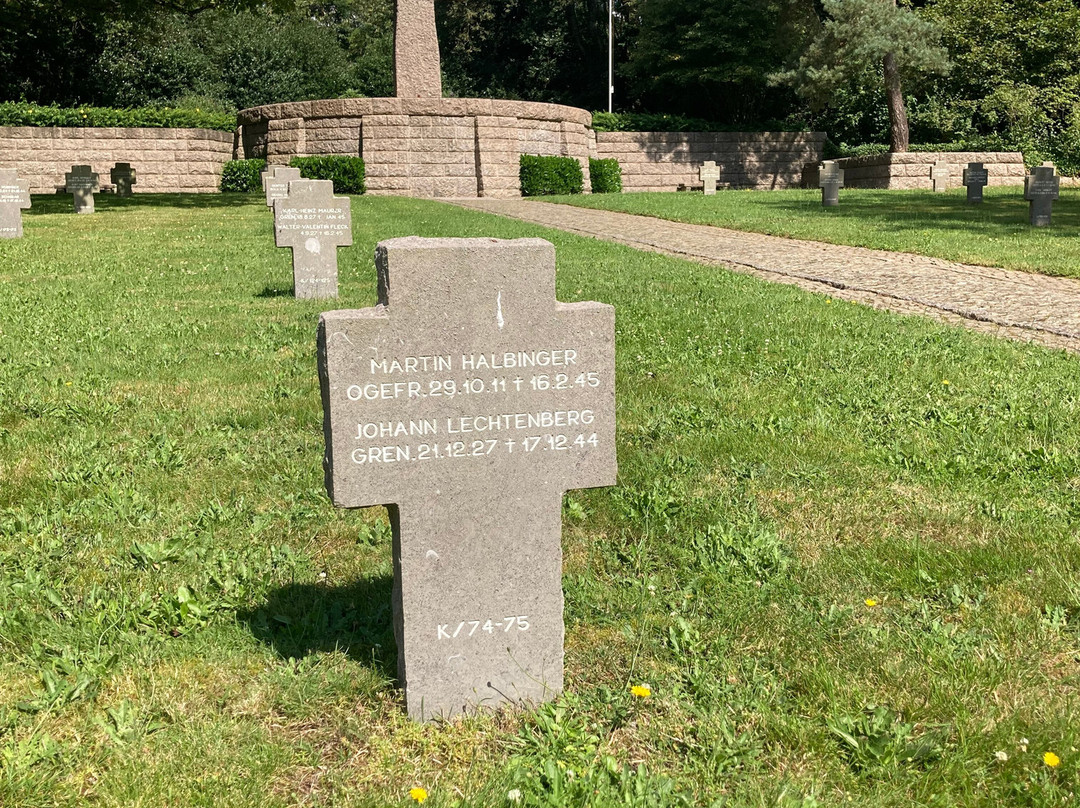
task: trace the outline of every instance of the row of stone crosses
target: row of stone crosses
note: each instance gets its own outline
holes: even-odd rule
[[[1051,225],[1052,203],[1060,197],[1060,179],[1052,162],[1045,162],[1025,176],[1024,199],[1029,201],[1029,221],[1032,226],[1045,227]],[[833,207],[839,205],[839,189],[844,187],[844,172],[835,161],[824,161],[819,167],[819,186],[822,192],[822,207]],[[962,183],[967,188],[967,202],[980,205],[983,201],[983,190],[989,181],[988,172],[982,162],[972,162],[963,170]],[[930,169],[934,192],[945,192],[949,177],[949,165],[943,161],[939,161]]]
[[[1024,198],[1030,202],[1030,222],[1032,226],[1041,227],[1050,226],[1053,201],[1059,198],[1060,179],[1052,162],[1044,162],[1025,177]],[[825,161],[819,165],[819,186],[822,191],[822,207],[834,207],[839,205],[839,189],[844,187],[844,170],[839,167],[836,161]],[[983,202],[983,188],[988,185],[989,179],[988,171],[982,162],[970,162],[963,172],[962,184],[967,187],[967,202],[979,204]],[[705,195],[715,195],[721,172],[715,161],[706,161],[699,170],[699,177],[702,182]],[[932,166],[931,176],[934,192],[946,192],[949,176],[949,163],[939,160]]]
[[[29,181],[19,179],[16,169],[0,169],[0,238],[21,238],[23,231],[20,211],[31,207],[30,186]],[[94,193],[100,190],[98,174],[88,165],[75,165],[65,176],[65,191],[72,194],[74,211],[81,214],[94,212]],[[128,163],[117,163],[110,172],[110,177],[118,197],[131,197],[133,187],[137,182],[137,171]]]

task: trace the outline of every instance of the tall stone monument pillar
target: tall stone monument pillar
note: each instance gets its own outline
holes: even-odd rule
[[[395,95],[400,98],[442,98],[439,49],[435,21],[434,0],[397,0],[395,32]]]

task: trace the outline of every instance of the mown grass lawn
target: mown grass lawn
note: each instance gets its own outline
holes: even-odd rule
[[[0,243],[0,806],[161,806],[406,805],[413,786],[428,790],[427,806],[469,805],[999,806],[1075,806],[1080,768],[1080,379],[1076,357],[860,307],[745,276],[420,200],[354,197],[354,247],[340,251],[341,308],[374,303],[374,243],[393,236],[544,236],[557,245],[560,300],[601,300],[617,306],[618,487],[569,493],[564,509],[568,692],[537,712],[474,717],[444,725],[416,726],[403,717],[390,624],[390,537],[384,511],[335,511],[323,493],[321,416],[315,360],[317,302],[292,299],[288,251],[274,249],[269,211],[250,197],[137,197],[128,201],[99,197],[97,214],[75,217],[62,199],[35,198],[23,240]],[[635,698],[628,688],[642,682],[653,695]]]
[[[1054,203],[1052,225],[1047,228],[1031,228],[1022,186],[986,187],[983,205],[967,204],[965,188],[939,193],[929,191],[841,190],[839,207],[822,209],[820,190],[782,190],[765,192],[722,190],[709,198],[700,193],[639,193],[546,197],[546,201],[646,215],[671,220],[839,244],[913,253],[967,263],[1080,279],[1080,188],[1063,187],[1060,199]]]

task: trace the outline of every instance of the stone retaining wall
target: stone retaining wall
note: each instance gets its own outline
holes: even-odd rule
[[[675,191],[681,186],[701,188],[698,171],[704,162],[714,160],[720,171],[719,187],[771,189],[799,186],[805,162],[821,160],[826,137],[825,133],[738,133],[716,132],[685,133],[647,132],[600,132],[595,135],[596,157],[617,159],[622,167],[623,191]]]
[[[109,172],[116,162],[129,162],[137,170],[137,184],[132,188],[135,193],[164,192],[215,192],[219,190],[223,164],[234,156],[234,134],[205,129],[24,127],[0,127],[0,168],[16,168],[20,178],[30,180],[32,193],[54,193],[65,188],[64,176],[75,164],[89,164],[98,175],[101,186],[110,185]]]
[[[1002,185],[1023,184],[1026,171],[1022,153],[1018,152],[907,152],[838,159],[837,163],[845,172],[844,180],[846,188],[883,189],[933,189],[931,171],[934,164],[940,160],[948,162],[950,169],[947,187],[962,187],[962,172],[969,162],[982,162],[987,170],[989,185]],[[817,187],[817,163],[806,166],[805,187]]]
[[[266,158],[270,164],[286,164],[293,157],[331,154],[361,156],[365,161],[368,192],[375,195],[408,195],[422,197],[519,197],[519,160],[522,153],[575,157],[588,175],[590,113],[561,105],[480,99],[366,98],[326,100],[269,105],[241,111],[239,140],[246,158]]]

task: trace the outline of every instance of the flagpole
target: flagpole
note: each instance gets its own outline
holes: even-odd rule
[[[614,0],[609,0],[609,19],[608,42],[609,46],[608,59],[608,113],[613,112],[613,101],[614,85],[613,66],[614,62],[613,55],[614,34],[613,29],[613,12]]]

